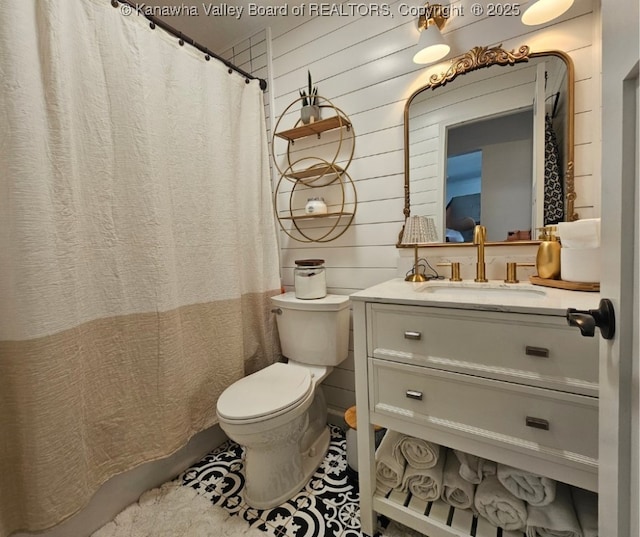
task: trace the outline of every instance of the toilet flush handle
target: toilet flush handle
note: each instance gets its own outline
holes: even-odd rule
[[[271,312],[276,314],[278,315],[282,315],[282,311],[281,308],[275,308],[271,309]]]

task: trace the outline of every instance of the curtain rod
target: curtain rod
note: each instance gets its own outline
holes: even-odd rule
[[[133,0],[111,0],[111,5],[115,8],[119,7],[120,3],[126,4],[132,9],[132,13],[141,14],[150,22],[150,26],[153,30],[156,25],[172,35],[178,38],[180,46],[183,46],[185,42],[204,53],[207,61],[212,57],[224,63],[228,68],[230,73],[234,71],[245,77],[247,84],[250,80],[259,80],[260,89],[264,91],[268,88],[266,80],[256,77],[252,75],[216,54],[210,50],[157,17],[152,15],[148,15],[142,11],[138,10],[138,4]]]

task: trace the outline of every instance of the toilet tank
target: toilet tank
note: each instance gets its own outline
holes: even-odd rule
[[[276,313],[277,325],[283,355],[291,360],[305,364],[335,366],[347,358],[348,350],[350,310],[350,301],[348,295],[329,295],[320,299],[307,300],[297,299],[292,291],[284,294],[270,297]]]

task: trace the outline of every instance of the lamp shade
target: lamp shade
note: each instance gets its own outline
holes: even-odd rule
[[[558,17],[567,11],[572,5],[575,0],[537,0],[532,3],[525,11],[522,16],[522,20],[523,24],[532,26],[542,24],[550,21]]]
[[[436,230],[434,218],[427,218],[423,216],[411,216],[406,220],[403,235],[401,241],[402,244],[411,245],[429,243],[439,241]]]
[[[421,64],[425,64],[432,63],[441,59],[449,53],[450,47],[445,41],[437,25],[431,23],[427,28],[421,31],[418,46],[419,51],[414,55],[413,59],[414,63]]]

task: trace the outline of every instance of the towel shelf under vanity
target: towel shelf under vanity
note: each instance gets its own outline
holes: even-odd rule
[[[356,403],[358,407],[358,448],[362,531],[372,536],[377,512],[433,537],[494,537],[500,533],[491,524],[467,511],[452,508],[440,501],[428,504],[396,490],[385,496],[376,491],[372,424],[546,476],[588,490],[597,491],[598,401],[598,343],[596,339],[582,338],[568,327],[563,315],[490,310],[413,303],[406,300],[393,301],[365,291],[353,295],[356,390]],[[521,537],[524,533],[501,531],[503,537]]]
[[[373,498],[373,507],[376,512],[395,520],[407,526],[423,531],[429,531],[429,537],[526,537],[525,532],[500,530],[482,517],[474,517],[472,510],[454,508],[440,500],[431,502],[421,500],[407,493],[393,491],[387,495],[375,494]]]

